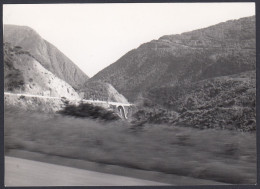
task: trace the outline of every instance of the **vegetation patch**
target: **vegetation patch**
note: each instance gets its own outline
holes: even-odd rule
[[[91,104],[85,103],[80,103],[79,105],[64,103],[66,104],[64,108],[58,112],[63,115],[67,115],[77,117],[94,119],[98,119],[106,121],[112,121],[120,119],[120,117],[115,113],[104,108],[99,106],[95,106]]]
[[[99,122],[94,120],[63,116],[62,115],[20,111],[17,109],[5,109],[5,151],[7,156],[10,149],[18,149],[52,155],[103,163],[135,168],[145,170],[157,171],[166,173],[218,181],[220,182],[236,184],[256,184],[256,137],[255,133],[243,133],[235,131],[210,129],[202,130],[191,128],[173,127],[162,124],[158,125],[147,124],[139,130],[134,130],[130,123],[124,121],[104,122]]]
[[[14,67],[14,63],[16,60],[18,55],[26,52],[21,50],[23,49],[22,48],[17,46],[16,47],[12,47],[9,43],[4,43],[3,48],[4,46],[4,84],[5,90],[9,91],[13,91],[18,89],[23,90],[24,88],[24,80],[22,72]]]
[[[166,86],[152,89],[145,94],[141,102],[133,116],[135,122],[148,123],[164,123],[186,127],[192,127],[201,129],[210,128],[234,130],[237,130],[245,132],[256,130],[256,84],[255,71],[250,71],[239,74],[211,79],[193,83],[174,86]]]

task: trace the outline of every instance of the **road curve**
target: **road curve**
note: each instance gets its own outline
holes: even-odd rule
[[[5,185],[8,186],[146,186],[151,185],[149,186],[168,185],[166,184],[152,181],[144,180],[122,176],[114,175],[103,173],[74,168],[52,164],[40,162],[18,158],[10,157],[5,156]]]
[[[61,97],[46,96],[31,94],[16,93],[4,92],[5,95],[16,96],[20,96],[33,97],[47,99],[57,99],[61,100],[63,98]],[[114,102],[107,101],[93,100],[88,100],[82,99],[83,102],[92,103],[97,103],[106,104],[115,105],[120,106],[118,105],[125,106],[132,106],[133,104],[126,103]],[[80,101],[82,100],[76,99],[72,99],[64,98],[69,100],[72,101]]]

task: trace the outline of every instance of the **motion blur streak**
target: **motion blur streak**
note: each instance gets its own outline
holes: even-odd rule
[[[5,161],[6,165],[5,170],[5,185],[8,186],[71,186],[86,186],[84,185],[93,186],[134,186],[149,185],[153,186],[158,185],[167,185],[162,183],[144,180],[127,177],[107,174],[91,171],[84,170],[62,166],[51,164],[11,157],[5,157]]]

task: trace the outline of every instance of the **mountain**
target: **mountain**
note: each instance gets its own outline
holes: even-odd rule
[[[99,100],[106,101],[114,102],[129,103],[127,99],[116,90],[111,84],[98,81],[96,81],[91,82],[86,82],[84,86],[81,88],[80,92],[84,93],[84,98],[87,99]]]
[[[13,47],[8,43],[4,43],[4,75],[5,91],[15,92],[21,92],[29,94],[48,96],[62,97],[66,97],[72,99],[80,99],[78,93],[67,83],[56,76],[51,72],[44,68],[28,51],[24,51],[21,47]]]
[[[80,100],[79,91],[87,99],[92,99],[113,101],[117,102],[128,103],[127,99],[116,91],[113,86],[107,83],[99,82],[93,82],[85,83],[89,79],[81,70],[56,48],[51,44],[43,39],[34,31],[28,27],[14,26],[6,25],[4,33],[4,77],[5,91],[15,93],[24,93],[36,95],[59,97],[65,97],[69,99],[75,99]],[[36,103],[29,98],[25,100],[17,97],[6,96],[5,101],[6,105],[15,107],[20,105],[25,109],[47,111],[47,112],[59,110],[63,104],[60,100],[49,100],[50,102],[39,98]],[[33,106],[30,104],[36,104]]]
[[[102,81],[112,84],[118,92],[122,94],[131,101],[136,101],[139,96],[146,91],[159,86],[173,86],[190,83],[221,76],[226,76],[256,69],[256,50],[255,46],[256,42],[255,25],[255,16],[232,20],[202,29],[175,35],[168,35],[144,44],[137,48],[132,50],[126,54],[117,61],[101,71],[88,81]]]
[[[42,38],[37,32],[30,28],[26,26],[4,25],[4,35],[3,39],[5,43],[10,43],[14,47],[22,47],[23,51],[28,51],[33,58],[38,62],[47,70],[59,78],[65,81],[69,84],[74,88],[78,88],[83,85],[88,78],[88,76],[76,66],[73,62],[54,46]]]

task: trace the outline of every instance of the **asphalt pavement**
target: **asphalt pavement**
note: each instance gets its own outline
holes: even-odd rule
[[[145,180],[103,173],[75,168],[64,166],[41,162],[18,158],[5,156],[5,185],[8,186],[151,186],[168,185],[163,183]]]

